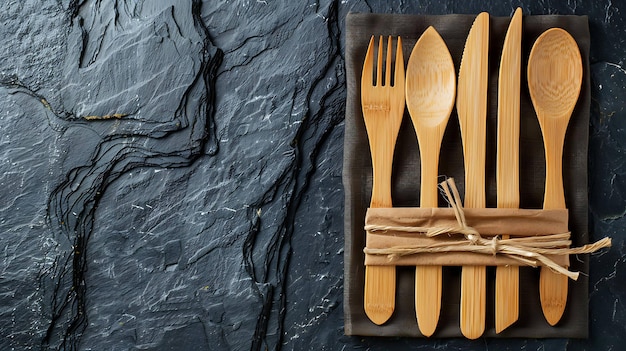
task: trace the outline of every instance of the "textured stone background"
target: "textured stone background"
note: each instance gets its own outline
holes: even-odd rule
[[[389,1],[338,1],[60,0],[54,1],[6,0],[0,14],[0,350],[271,350],[428,349],[569,350],[619,350],[626,341],[626,285],[624,248],[626,212],[624,87],[626,83],[623,2],[619,1]],[[592,107],[589,152],[590,229],[592,241],[606,235],[614,238],[612,250],[592,257],[590,276],[590,338],[586,340],[437,340],[364,338],[343,336],[343,194],[341,181],[345,87],[342,33],[347,12],[414,13],[442,14],[487,12],[506,17],[519,5],[526,14],[588,14],[592,39],[591,52]]]

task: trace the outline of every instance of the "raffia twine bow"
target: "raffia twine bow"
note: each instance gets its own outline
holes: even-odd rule
[[[365,248],[364,252],[369,255],[387,255],[389,261],[393,261],[402,256],[426,253],[440,253],[467,252],[492,255],[502,255],[516,260],[522,265],[536,267],[542,264],[561,274],[565,275],[574,280],[578,279],[580,272],[569,271],[566,267],[563,267],[544,255],[554,255],[552,256],[592,253],[611,246],[611,239],[606,237],[594,243],[575,248],[571,248],[570,232],[536,236],[505,239],[495,236],[490,239],[483,238],[478,231],[467,225],[459,193],[451,177],[440,184],[448,201],[453,209],[458,225],[453,227],[418,227],[396,226],[366,225],[365,230],[371,232],[393,231],[411,233],[421,233],[428,237],[435,237],[443,235],[453,236],[458,235],[463,238],[454,242],[448,240],[436,243],[430,243],[426,245],[396,246],[388,248]]]

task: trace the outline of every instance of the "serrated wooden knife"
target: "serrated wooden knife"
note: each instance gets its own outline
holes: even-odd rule
[[[459,73],[457,100],[456,104],[460,125],[464,156],[465,176],[465,208],[482,208],[486,207],[485,190],[486,124],[488,80],[489,13],[483,12],[478,15],[473,24],[466,40]],[[482,335],[485,327],[486,287],[486,266],[463,266],[461,278],[460,325],[462,334],[468,339],[476,339]]]

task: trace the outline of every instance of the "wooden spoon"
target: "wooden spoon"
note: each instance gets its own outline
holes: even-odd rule
[[[576,42],[568,32],[559,28],[553,28],[544,32],[534,44],[530,54],[528,68],[528,85],[531,98],[542,131],[545,149],[546,169],[546,177],[543,209],[566,208],[562,174],[562,165],[563,149],[566,130],[571,116],[579,96],[582,82],[582,61],[579,49]],[[546,267],[542,267],[540,278],[540,298],[544,316],[550,325],[555,325],[560,319],[564,311],[567,300],[568,284],[568,278],[564,275],[556,273]]]
[[[446,44],[436,30],[431,26],[422,35],[415,45],[409,58],[406,77],[406,102],[418,140],[420,153],[421,165],[420,207],[438,207],[438,188],[437,184],[440,149],[445,129],[454,104],[456,89],[456,81],[454,64]],[[415,302],[417,322],[421,333],[430,337],[435,331],[439,318],[441,302],[442,266],[417,266],[415,276]]]

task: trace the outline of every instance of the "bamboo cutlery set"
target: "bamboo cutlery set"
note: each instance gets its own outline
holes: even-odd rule
[[[572,251],[566,251],[555,259],[549,245],[558,245],[557,249],[569,250],[569,237],[557,240],[551,235],[568,235],[567,216],[562,173],[563,146],[570,117],[577,103],[583,79],[583,64],[577,43],[567,31],[552,27],[541,34],[530,51],[526,73],[528,89],[542,133],[545,153],[545,187],[542,210],[520,210],[520,105],[522,65],[522,14],[519,8],[511,19],[504,41],[499,65],[497,103],[496,153],[496,177],[497,209],[486,209],[486,176],[487,130],[489,72],[490,16],[482,12],[475,19],[466,39],[458,75],[446,43],[433,26],[425,30],[412,49],[405,68],[401,37],[387,39],[371,37],[364,60],[361,78],[361,107],[371,154],[372,172],[370,211],[392,209],[389,216],[393,223],[378,227],[366,224],[367,238],[363,294],[364,312],[372,323],[384,326],[397,310],[408,306],[396,306],[398,257],[411,258],[400,265],[415,265],[414,301],[415,315],[420,333],[426,337],[435,334],[439,325],[443,288],[442,265],[461,264],[459,327],[464,336],[473,340],[484,334],[486,310],[495,312],[495,330],[498,334],[512,325],[519,319],[519,265],[542,265],[538,292],[545,321],[554,327],[561,319],[568,300],[568,256]],[[428,220],[418,225],[404,219],[404,212],[392,202],[393,165],[396,146],[406,107],[419,147],[419,208],[429,210]],[[463,151],[464,197],[462,206],[453,183],[438,184],[440,177],[439,161],[448,155],[440,154],[445,131],[455,105]],[[514,238],[516,230],[506,218],[494,232],[474,226],[473,218],[516,217],[520,223],[532,223],[545,213],[556,216],[556,228],[540,234],[526,228]],[[496,265],[494,307],[487,308],[487,265]],[[456,204],[453,209],[439,209],[441,185],[449,192],[446,201]],[[382,237],[387,243],[377,251],[373,242]],[[452,224],[443,224],[445,215],[452,218]],[[372,264],[375,255],[383,263]],[[447,211],[441,218],[431,214]],[[539,218],[536,227],[545,227]]]

